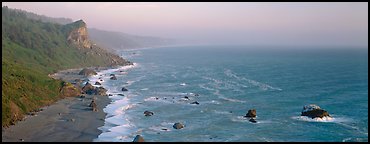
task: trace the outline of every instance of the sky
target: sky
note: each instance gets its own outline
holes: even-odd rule
[[[368,3],[364,2],[359,2],[351,3],[347,2],[325,3],[321,2],[315,3],[288,3],[284,2],[278,3],[226,2],[204,2],[200,3],[196,2],[142,2],[68,2],[2,2],[2,6],[20,9],[52,17],[61,17],[70,18],[76,20],[82,19],[86,22],[88,27],[104,30],[122,32],[130,34],[149,36],[153,36],[198,42],[208,44],[221,44],[283,46],[312,46],[335,47],[368,47]]]

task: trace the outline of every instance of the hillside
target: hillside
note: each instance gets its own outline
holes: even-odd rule
[[[110,50],[110,51],[126,49],[142,48],[149,47],[163,46],[175,44],[175,40],[171,39],[167,39],[156,37],[144,36],[140,36],[117,32],[101,30],[93,28],[88,28],[87,31],[89,31],[89,36],[92,41],[106,49]],[[73,22],[72,19],[66,18],[55,18],[37,14],[18,9],[14,9],[16,12],[25,14],[27,18],[37,20],[48,23],[61,24],[61,25],[68,24]]]
[[[88,37],[86,23],[81,20],[73,23],[64,25],[46,22],[39,20],[29,19],[25,13],[18,10],[9,9],[6,6],[2,8],[2,126],[6,126],[22,119],[24,114],[56,101],[63,96],[58,92],[62,86],[62,82],[48,77],[48,74],[64,69],[85,67],[92,66],[105,66],[128,65],[132,63],[116,55],[112,54],[97,46],[92,44]]]

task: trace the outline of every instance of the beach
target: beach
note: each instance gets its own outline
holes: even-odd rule
[[[64,141],[75,142],[91,142],[102,132],[97,128],[104,125],[104,120],[106,115],[102,109],[112,101],[107,96],[93,95],[86,95],[86,98],[74,97],[67,97],[56,102],[49,106],[43,107],[41,111],[32,116],[27,116],[24,121],[20,121],[15,125],[13,125],[8,128],[3,128],[2,133],[2,142],[18,142],[23,141],[42,142],[60,142]],[[82,75],[78,75],[78,72],[82,69],[72,69],[70,70],[62,71],[49,76],[69,82],[73,82],[76,78],[82,79],[86,79],[86,77]],[[89,105],[91,102],[94,98],[98,108],[97,112],[93,111]]]

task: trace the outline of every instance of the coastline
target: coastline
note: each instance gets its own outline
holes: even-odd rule
[[[92,95],[86,95],[86,98],[74,97],[67,97],[54,103],[49,106],[43,107],[41,112],[37,112],[35,116],[29,116],[22,121],[20,121],[15,125],[2,129],[2,142],[14,142],[29,141],[38,142],[42,141],[49,142],[60,142],[64,141],[77,142],[92,142],[102,132],[97,128],[104,125],[104,122],[106,115],[103,110],[111,101],[108,96]],[[87,79],[87,77],[82,75],[77,75],[81,69],[71,69],[62,71],[48,76],[50,76],[56,79],[62,79],[63,81],[72,82],[76,79]],[[92,111],[89,105],[94,97],[97,105],[98,112]]]

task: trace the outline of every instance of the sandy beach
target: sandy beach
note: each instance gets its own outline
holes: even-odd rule
[[[91,142],[102,132],[96,128],[103,126],[106,114],[103,112],[103,108],[110,103],[111,100],[106,96],[92,95],[86,95],[86,98],[74,97],[68,97],[58,101],[52,105],[42,108],[43,110],[34,116],[30,116],[23,121],[19,121],[16,125],[13,125],[8,128],[3,128],[2,133],[2,142],[19,142],[23,141],[42,142],[60,142],[64,141],[73,142]],[[71,82],[77,78],[83,79],[87,78],[77,73],[82,69],[75,69],[59,72],[51,76],[55,78],[60,78],[66,81]],[[94,97],[98,108],[98,112],[94,112],[89,105]]]

